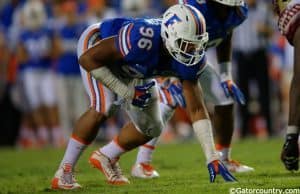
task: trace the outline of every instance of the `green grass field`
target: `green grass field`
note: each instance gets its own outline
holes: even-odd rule
[[[87,161],[90,153],[97,146],[93,146],[85,152],[77,166],[77,180],[84,188],[77,191],[53,191],[49,189],[51,179],[56,169],[63,154],[63,150],[58,151],[53,149],[24,151],[11,149],[0,149],[0,193],[10,194],[13,193],[85,193],[112,194],[116,193],[125,194],[201,194],[199,193],[224,194],[229,193],[229,188],[300,188],[300,174],[287,172],[283,167],[279,159],[279,154],[282,144],[282,140],[278,139],[274,139],[266,141],[259,141],[251,139],[245,141],[235,143],[233,153],[234,158],[244,162],[255,168],[255,172],[243,174],[236,174],[239,183],[224,183],[220,176],[217,178],[217,182],[213,184],[209,184],[208,174],[203,156],[199,146],[196,142],[180,144],[160,145],[155,154],[154,163],[161,176],[159,179],[151,180],[143,180],[135,179],[130,177],[131,184],[126,186],[110,186],[105,183],[104,176],[94,169],[90,167]],[[135,159],[136,150],[123,156],[120,162],[125,174],[129,176],[130,168]]]

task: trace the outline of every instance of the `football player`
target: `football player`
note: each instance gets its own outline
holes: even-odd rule
[[[200,83],[202,87],[205,100],[211,102],[215,105],[214,110],[214,127],[216,131],[216,148],[221,154],[221,159],[223,162],[231,172],[246,172],[253,171],[253,168],[242,164],[236,161],[231,159],[230,152],[231,151],[230,147],[234,129],[233,106],[233,99],[239,103],[244,104],[244,98],[238,87],[234,84],[231,72],[231,40],[233,29],[240,25],[246,18],[248,9],[243,0],[178,0],[178,2],[191,5],[198,9],[203,15],[206,21],[207,29],[209,36],[209,41],[207,47],[216,47],[217,59],[219,63],[220,71],[220,76],[216,74],[213,70],[200,77]],[[158,173],[151,164],[152,156],[157,141],[157,137],[139,148],[139,150],[135,165],[133,166],[131,174],[135,177],[144,178],[152,178],[160,176]],[[173,103],[177,98],[179,103],[181,100],[180,95],[180,91],[171,88],[172,93],[169,96],[173,97]],[[171,112],[174,110],[166,108],[162,109],[164,115],[172,115],[164,112]],[[222,88],[218,85],[221,83]]]
[[[174,5],[165,12],[162,19],[133,19],[119,18],[107,20],[100,24],[95,24],[87,28],[79,40],[78,47],[78,55],[83,80],[90,97],[91,107],[78,120],[61,164],[52,181],[52,189],[74,189],[82,187],[76,181],[73,175],[73,169],[81,153],[94,139],[98,131],[99,126],[110,115],[114,105],[113,100],[117,97],[124,101],[122,105],[130,117],[132,122],[124,126],[113,141],[93,152],[89,159],[90,163],[104,174],[108,183],[116,185],[128,184],[129,180],[124,176],[118,163],[118,159],[124,153],[146,143],[151,139],[160,135],[163,124],[158,98],[158,91],[152,78],[158,76],[174,76],[182,80],[183,93],[186,100],[187,110],[191,119],[197,137],[205,154],[211,182],[215,181],[216,175],[220,174],[226,181],[235,181],[235,179],[220,161],[218,153],[215,149],[211,123],[205,106],[202,99],[202,93],[197,81],[202,72],[206,67],[206,60],[204,56],[205,46],[208,40],[204,18],[200,12],[192,6],[180,5]]]
[[[285,143],[284,143],[281,155],[281,159],[285,166],[287,170],[293,171],[294,170],[298,170],[299,166],[298,162],[299,160],[299,151],[298,142],[300,122],[300,114],[299,110],[300,104],[300,27],[300,0],[273,0],[274,7],[279,16],[278,25],[280,31],[282,35],[286,37],[290,44],[294,46],[294,68],[293,77],[291,82],[290,95],[289,108],[290,106],[288,123]]]
[[[25,96],[28,100],[28,105],[29,111],[32,116],[34,125],[37,127],[38,145],[42,147],[47,146],[50,140],[51,139],[54,146],[62,146],[64,142],[63,138],[63,134],[59,123],[57,107],[57,100],[55,92],[54,75],[52,68],[53,50],[51,49],[53,45],[53,31],[46,26],[47,16],[43,2],[39,1],[27,1],[22,9],[22,17],[24,25],[24,29],[20,32],[19,41],[17,48],[17,59],[20,65],[23,66],[22,75]],[[48,132],[50,129],[51,137]]]

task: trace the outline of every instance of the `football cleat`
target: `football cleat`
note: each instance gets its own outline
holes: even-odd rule
[[[71,165],[66,163],[61,167],[59,168],[55,174],[54,178],[52,179],[51,186],[52,189],[71,190],[82,188],[80,184],[78,184],[76,180],[72,171],[72,167]]]
[[[148,179],[155,178],[159,177],[159,173],[155,170],[153,166],[147,163],[137,163],[139,164],[135,164],[132,168],[131,173],[132,176],[137,178]]]
[[[254,171],[254,168],[250,167],[251,166],[244,165],[239,162],[235,160],[222,160],[222,162],[230,172],[236,173],[240,173]]]
[[[233,182],[238,180],[227,170],[227,169],[222,162],[218,160],[215,160],[211,162],[207,165],[210,177],[210,183],[215,182],[215,181],[217,174],[220,174],[226,182]]]
[[[124,176],[117,160],[115,161],[110,160],[109,158],[100,152],[98,151],[94,151],[90,157],[89,160],[90,164],[95,168],[96,168],[102,172],[105,176],[107,180],[108,183],[114,185],[121,185],[128,184],[130,183],[128,179]]]
[[[290,134],[286,136],[286,139],[282,149],[281,156],[281,160],[284,164],[286,169],[291,171],[295,170],[296,172],[299,168],[299,163],[298,165],[299,159],[299,155],[298,138],[299,134]]]

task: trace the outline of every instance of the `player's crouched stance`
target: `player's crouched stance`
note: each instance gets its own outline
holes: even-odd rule
[[[118,18],[105,21],[101,24],[92,25],[84,32],[79,41],[78,54],[83,80],[90,97],[91,108],[83,114],[76,124],[60,166],[52,182],[52,189],[73,189],[80,188],[73,175],[73,170],[78,159],[83,150],[93,141],[98,131],[99,125],[103,123],[110,115],[116,95],[126,100],[123,106],[126,110],[132,122],[124,126],[113,141],[93,152],[89,160],[91,164],[104,174],[108,183],[116,185],[129,184],[128,179],[124,176],[118,163],[121,155],[147,142],[153,138],[159,136],[163,125],[158,96],[158,92],[151,77],[160,76],[174,76],[182,80],[183,93],[186,101],[187,111],[193,124],[193,128],[204,152],[207,162],[211,182],[214,182],[217,174],[221,175],[225,181],[232,181],[236,180],[219,160],[219,155],[215,149],[211,124],[206,107],[203,102],[201,89],[197,81],[198,76],[206,65],[206,60],[204,56],[205,46],[208,40],[208,35],[206,31],[205,21],[201,13],[192,6],[182,5],[176,5],[169,8],[164,14],[162,19],[136,19]]]
[[[281,155],[281,159],[285,166],[287,170],[298,170],[299,166],[299,147],[298,142],[300,122],[300,115],[299,111],[300,103],[300,0],[273,0],[274,5],[276,10],[279,15],[278,26],[281,33],[286,37],[290,44],[294,46],[294,69],[293,76],[291,84],[290,93],[290,105],[289,118],[287,130],[286,139],[282,149]]]

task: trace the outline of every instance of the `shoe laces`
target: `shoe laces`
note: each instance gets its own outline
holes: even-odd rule
[[[114,170],[119,177],[124,175],[123,174],[123,173],[121,168],[118,162],[116,162],[112,165]]]
[[[121,169],[118,170],[118,168],[120,168],[117,163],[117,162],[112,160],[105,156],[104,156],[107,161],[106,160],[107,166],[106,170],[107,170],[111,180],[115,180],[118,179],[119,175],[119,174],[121,171]]]
[[[63,182],[68,184],[72,184],[76,182],[75,176],[74,175],[72,171],[72,166],[69,164],[64,164],[63,169],[63,173],[61,177]]]

